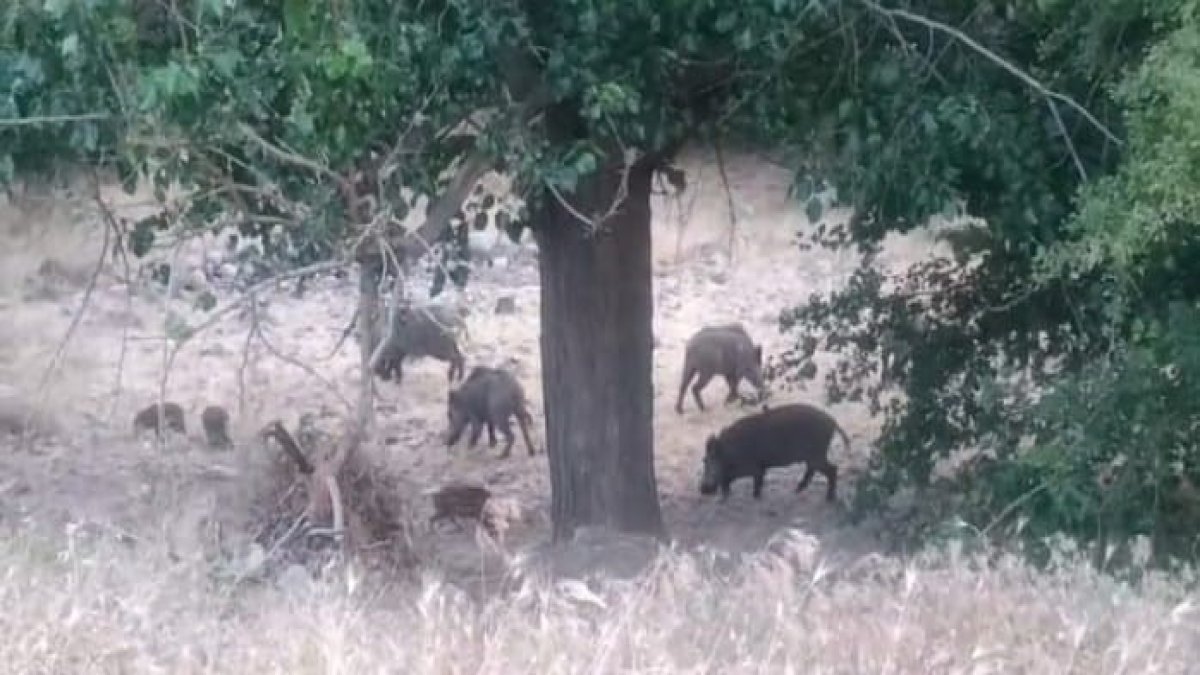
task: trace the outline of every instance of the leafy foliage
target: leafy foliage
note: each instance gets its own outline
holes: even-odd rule
[[[955,202],[985,223],[947,237],[957,248],[955,258],[919,264],[893,279],[865,266],[846,290],[784,312],[781,324],[806,336],[825,334],[824,346],[844,357],[824,381],[831,398],[868,399],[885,417],[884,432],[860,506],[872,506],[904,484],[929,485],[938,461],[963,446],[987,450],[996,461],[972,464],[959,483],[970,515],[982,525],[1010,515],[1025,523],[1024,533],[1034,538],[1061,530],[1090,539],[1100,533],[1192,536],[1197,530],[1187,500],[1179,501],[1200,460],[1185,434],[1196,414],[1186,375],[1196,362],[1193,321],[1198,140],[1195,3],[1113,2],[1084,6],[1069,3],[1013,4],[1002,14],[978,10],[938,16],[947,25],[967,25],[971,37],[1051,89],[1085,101],[1103,124],[1126,138],[1121,146],[1055,99],[1046,98],[968,49],[946,45],[936,74],[920,78],[927,59],[903,60],[907,90],[893,93],[884,85],[894,78],[865,78],[875,91],[847,108],[863,111],[834,147],[843,154],[823,171],[856,210],[847,231],[819,232],[818,241],[830,246],[851,241],[868,250],[887,232],[910,230]],[[811,357],[822,341],[807,336],[776,365],[783,378],[797,382],[817,375]],[[939,53],[933,38],[913,33],[914,55]],[[1114,482],[1098,481],[1120,463]]]

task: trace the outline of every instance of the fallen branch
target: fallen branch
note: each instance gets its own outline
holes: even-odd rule
[[[265,427],[261,434],[264,438],[273,438],[278,442],[285,453],[295,462],[300,473],[306,476],[312,475],[315,469],[311,463],[304,454],[298,443],[283,425],[281,420],[274,420]]]

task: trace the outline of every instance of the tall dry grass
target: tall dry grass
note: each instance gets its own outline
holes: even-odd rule
[[[233,587],[210,579],[201,567],[170,563],[153,548],[135,551],[112,544],[48,543],[19,533],[0,544],[2,623],[0,669],[16,673],[498,673],[705,673],[709,672],[902,673],[1196,673],[1200,649],[1200,619],[1190,577],[1150,574],[1137,589],[1093,574],[1086,562],[1068,554],[1049,572],[1037,572],[1008,557],[990,565],[947,552],[907,562],[879,557],[850,568],[831,568],[816,558],[816,541],[794,533],[722,578],[704,554],[663,553],[652,569],[632,581],[527,581],[514,593],[478,604],[431,576],[419,585],[382,594],[342,581],[281,589],[271,585]]]

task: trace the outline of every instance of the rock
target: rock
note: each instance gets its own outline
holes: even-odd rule
[[[241,572],[242,576],[251,577],[260,573],[266,561],[266,553],[264,548],[256,542],[250,545],[245,557],[242,561],[241,568]]]
[[[296,595],[311,593],[315,586],[311,576],[306,568],[298,564],[291,564],[286,567],[276,580],[276,586],[286,593]]]
[[[515,297],[511,296],[503,296],[497,299],[495,310],[495,314],[500,315],[511,315],[516,313]]]

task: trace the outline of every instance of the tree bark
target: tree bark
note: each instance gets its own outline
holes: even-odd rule
[[[554,541],[570,539],[578,526],[602,526],[616,531],[666,537],[657,492],[653,455],[652,288],[650,210],[651,167],[638,165],[628,173],[628,192],[622,207],[596,233],[550,194],[532,216],[539,247],[541,294],[541,350],[547,448],[551,476]],[[584,180],[570,200],[574,210],[586,214],[607,212],[622,181],[621,167],[609,167]]]

